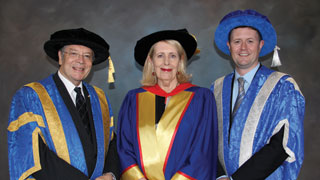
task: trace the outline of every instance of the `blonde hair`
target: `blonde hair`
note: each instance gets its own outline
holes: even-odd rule
[[[180,58],[180,61],[178,66],[177,77],[178,83],[183,83],[190,82],[190,80],[192,76],[191,74],[187,74],[186,70],[187,62],[187,56],[184,49],[183,48],[179,42],[175,40],[164,40],[161,42],[165,42],[169,44],[174,46],[176,48]],[[141,84],[144,86],[153,86],[157,84],[158,82],[156,75],[153,75],[154,71],[154,67],[152,62],[150,61],[154,55],[155,43],[150,49],[144,64],[142,80],[141,79]]]

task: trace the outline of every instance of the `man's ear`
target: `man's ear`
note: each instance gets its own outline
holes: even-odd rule
[[[230,51],[230,45],[229,41],[227,41],[227,45]]]
[[[59,61],[58,59],[59,65],[62,65],[63,54],[61,50],[58,51],[58,55]]]
[[[260,50],[261,50],[264,44],[264,40],[261,40],[259,44],[259,46]]]

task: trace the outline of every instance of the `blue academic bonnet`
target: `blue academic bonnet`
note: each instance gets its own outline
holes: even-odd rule
[[[225,54],[230,55],[229,49],[227,45],[229,34],[233,29],[237,27],[244,26],[252,27],[260,32],[261,36],[264,41],[264,45],[259,54],[260,57],[268,54],[273,51],[276,46],[277,42],[277,38],[275,30],[267,17],[253,10],[249,9],[244,11],[240,10],[234,11],[230,13],[223,17],[218,26],[216,30],[214,40],[217,47]]]

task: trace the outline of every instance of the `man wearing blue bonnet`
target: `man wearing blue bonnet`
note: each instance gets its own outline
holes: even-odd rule
[[[253,10],[237,10],[226,15],[221,21],[215,32],[215,45],[225,54],[231,56],[235,66],[235,71],[216,80],[211,87],[217,103],[219,135],[218,155],[219,159],[218,179],[250,179],[254,180],[263,179],[287,179],[285,180],[297,179],[304,157],[304,136],[303,123],[305,107],[305,100],[296,82],[290,75],[275,71],[268,68],[261,64],[258,59],[274,51],[274,55],[271,66],[277,66],[281,65],[278,55],[277,38],[275,30],[267,17]]]

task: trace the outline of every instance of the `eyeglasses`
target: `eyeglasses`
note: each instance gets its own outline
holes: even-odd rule
[[[79,59],[81,55],[82,57],[82,58],[86,60],[91,60],[92,62],[93,58],[92,54],[89,53],[81,54],[77,52],[72,51],[70,52],[63,51],[63,53],[68,54],[70,58],[75,59]]]

